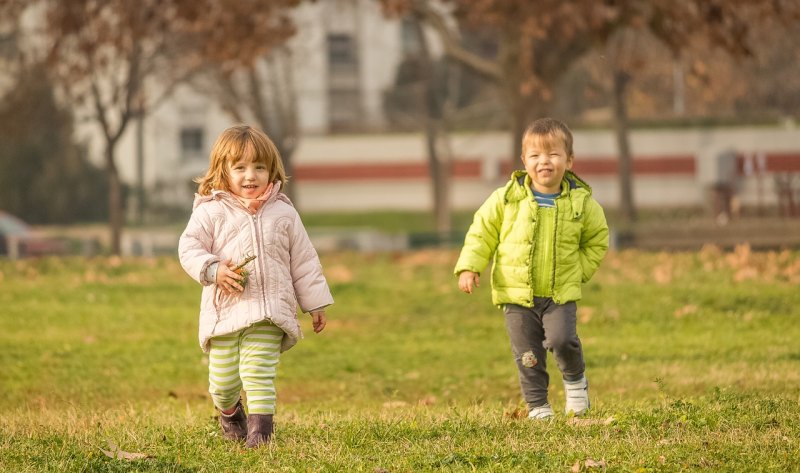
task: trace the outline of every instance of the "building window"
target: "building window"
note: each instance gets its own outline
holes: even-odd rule
[[[339,33],[328,34],[327,40],[329,73],[328,80],[329,124],[331,131],[344,131],[358,128],[361,119],[359,65],[357,43],[352,35]]]
[[[355,67],[357,64],[357,54],[356,45],[353,37],[348,34],[328,34],[328,53],[329,63],[333,66]]]
[[[204,132],[203,128],[197,127],[186,127],[181,129],[180,134],[181,155],[183,159],[188,160],[202,157],[204,149]]]
[[[422,48],[420,42],[417,31],[417,27],[413,22],[415,21],[404,17],[401,23],[401,44],[402,52],[407,56],[414,56],[420,54]]]

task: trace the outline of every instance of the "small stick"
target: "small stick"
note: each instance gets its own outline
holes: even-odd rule
[[[256,257],[255,255],[253,255],[246,257],[246,258],[243,262],[233,269],[234,272],[239,270],[249,263],[250,262],[257,258]]]

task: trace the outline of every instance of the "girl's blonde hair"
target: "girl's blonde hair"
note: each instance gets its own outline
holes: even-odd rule
[[[205,175],[194,179],[195,183],[199,184],[198,193],[202,195],[209,195],[213,189],[224,190],[229,190],[228,181],[228,170],[229,166],[239,161],[264,163],[269,171],[270,182],[280,181],[283,187],[287,180],[283,164],[278,149],[263,131],[247,125],[235,125],[223,131],[217,139],[213,146],[210,154],[209,167]]]

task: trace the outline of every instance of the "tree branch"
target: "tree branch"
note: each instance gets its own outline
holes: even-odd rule
[[[456,33],[449,28],[440,14],[434,11],[427,2],[421,1],[415,1],[412,5],[412,11],[414,15],[431,27],[437,32],[444,46],[447,55],[465,66],[494,81],[499,82],[503,81],[503,75],[500,67],[496,62],[488,60],[476,54],[469,51],[461,45]]]
[[[265,132],[271,132],[269,120],[270,116],[265,105],[265,98],[262,89],[261,80],[256,69],[258,65],[254,64],[247,67],[245,71],[248,88],[251,97],[249,103],[251,109],[256,119]]]

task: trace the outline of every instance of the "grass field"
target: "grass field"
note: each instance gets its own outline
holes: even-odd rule
[[[329,310],[330,325],[323,334],[313,335],[307,316],[302,321],[308,337],[282,357],[278,380],[279,408],[275,438],[270,447],[251,452],[221,439],[206,388],[207,362],[196,342],[199,286],[187,277],[174,259],[141,260],[99,259],[52,259],[0,263],[0,472],[132,471],[214,472],[221,471],[556,471],[799,471],[800,462],[800,253],[751,253],[746,247],[727,254],[711,248],[698,253],[663,254],[628,252],[610,254],[579,302],[579,331],[584,345],[593,404],[589,416],[575,420],[560,414],[550,423],[526,420],[501,313],[490,304],[488,282],[473,296],[458,293],[451,271],[457,253],[448,249],[391,254],[323,254],[323,263],[337,303]],[[551,387],[551,404],[563,408],[563,387],[556,381]],[[552,380],[560,379],[551,359]],[[116,459],[103,453],[119,448]]]

